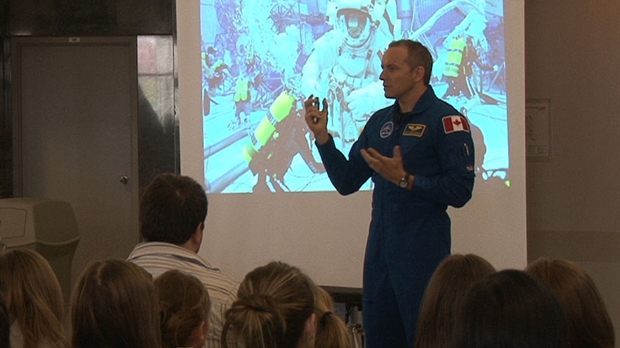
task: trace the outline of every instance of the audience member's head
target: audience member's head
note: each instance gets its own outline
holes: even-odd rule
[[[162,242],[185,246],[197,253],[202,239],[202,232],[207,214],[208,204],[204,189],[192,178],[175,174],[165,173],[157,175],[146,189],[141,199],[140,208],[140,217],[141,233],[144,240],[150,242]]]
[[[281,262],[272,262],[264,266],[258,267],[246,275],[240,286],[238,293],[238,299],[225,314],[225,322],[222,337],[222,344],[224,348],[229,347],[225,341],[228,334],[233,335],[247,347],[260,348],[285,348],[314,347],[316,327],[315,303],[310,279],[297,268]]]
[[[4,284],[0,283],[0,348],[10,348],[10,321],[8,309],[5,302],[4,297],[2,290],[3,285]]]
[[[334,313],[334,304],[332,296],[325,290],[319,286],[313,283],[313,291],[315,298],[315,312],[317,319],[317,326],[315,347],[328,348],[346,348],[353,347],[351,336],[344,321]]]
[[[209,327],[209,314],[211,303],[207,290],[201,282],[194,276],[175,270],[169,270],[154,280],[159,300],[162,341],[163,346],[169,348],[184,347],[201,348],[205,343]]]
[[[0,283],[5,284],[4,297],[9,311],[11,324],[11,339],[13,347],[36,347],[40,345],[55,347],[64,347],[66,343],[63,324],[63,315],[64,307],[62,291],[58,279],[48,262],[39,254],[33,250],[19,248],[10,250],[0,253]]]
[[[486,260],[479,256],[470,254],[464,255],[450,255],[440,263],[430,280],[425,293],[421,307],[415,348],[446,348],[450,346],[455,324],[455,318],[462,303],[466,292],[475,282],[484,277],[495,272],[494,267]]]
[[[542,258],[530,263],[525,271],[530,276],[548,285],[556,295],[564,307],[569,322],[572,347],[597,348],[613,348],[615,343],[614,329],[604,303],[596,286],[590,276],[579,266],[575,263],[565,260]]]
[[[122,260],[110,259],[91,263],[80,276],[73,293],[72,306],[72,343],[74,348],[105,348],[109,347],[124,348],[146,348],[161,347],[161,340],[159,323],[158,302],[155,288],[150,274],[138,266],[128,261]]]
[[[565,348],[570,346],[569,339],[568,322],[559,301],[548,287],[518,270],[503,270],[489,275],[476,282],[466,294],[455,325],[454,339],[452,347],[459,348],[481,348],[485,347],[504,348],[535,347],[556,348]]]

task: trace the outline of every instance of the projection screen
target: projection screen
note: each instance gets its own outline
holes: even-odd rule
[[[419,41],[429,48],[435,60],[431,82],[436,94],[469,118],[476,147],[476,180],[474,197],[465,207],[451,210],[454,253],[478,253],[500,268],[525,266],[525,222],[523,3],[497,0],[413,1],[377,0],[279,0],[267,1],[215,0],[177,1],[177,53],[179,77],[178,113],[181,131],[181,172],[202,182],[211,202],[201,255],[239,280],[256,266],[278,259],[299,266],[323,285],[360,287],[363,257],[370,217],[372,184],[368,181],[359,192],[347,197],[338,196],[328,178],[303,118],[303,100],[311,94],[330,101],[330,122],[328,127],[339,148],[346,154],[371,113],[394,102],[384,98],[380,77],[382,55],[390,41],[407,38]]]

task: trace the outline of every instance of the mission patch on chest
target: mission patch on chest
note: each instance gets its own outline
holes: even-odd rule
[[[404,137],[405,136],[409,136],[422,137],[426,129],[426,125],[420,124],[407,124],[403,132]]]

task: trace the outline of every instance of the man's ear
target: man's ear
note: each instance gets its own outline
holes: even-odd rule
[[[190,239],[191,239],[192,244],[196,250],[194,251],[197,253],[202,243],[203,238],[204,226],[204,222],[201,222],[197,227],[194,233]]]
[[[420,65],[416,67],[412,70],[414,78],[415,81],[419,81],[423,80],[426,70],[423,66]]]

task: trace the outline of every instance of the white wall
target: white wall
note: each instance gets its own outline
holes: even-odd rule
[[[526,97],[534,99],[550,99],[552,142],[551,160],[546,162],[528,162],[527,173],[528,237],[528,259],[532,260],[542,256],[565,258],[578,262],[591,274],[604,298],[616,330],[616,345],[620,346],[620,182],[620,31],[620,0],[567,1],[563,0],[528,1],[526,5]]]

